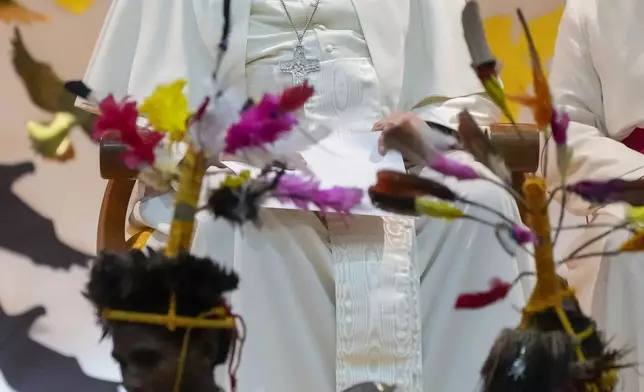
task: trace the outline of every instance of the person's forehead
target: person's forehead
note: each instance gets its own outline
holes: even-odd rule
[[[152,326],[128,323],[120,323],[116,324],[111,324],[110,329],[115,349],[117,347],[121,348],[125,347],[131,350],[140,347],[148,347],[151,345],[158,345],[165,341],[169,340],[161,330]]]

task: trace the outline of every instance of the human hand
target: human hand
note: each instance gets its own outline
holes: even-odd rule
[[[397,150],[402,154],[404,159],[415,164],[423,164],[428,156],[429,148],[423,138],[422,135],[423,130],[428,127],[424,120],[409,112],[395,112],[374,124],[373,131],[381,131],[382,133],[379,139],[378,148],[380,154],[383,155],[390,150]]]
[[[383,119],[376,122],[373,127],[372,131],[381,131],[382,134],[379,140],[379,152],[382,156],[392,147],[387,145],[386,138],[394,133],[407,134],[408,137],[421,139],[420,132],[422,128],[427,127],[426,122],[410,112],[394,112]]]

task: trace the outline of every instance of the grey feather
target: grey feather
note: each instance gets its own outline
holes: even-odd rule
[[[503,157],[492,143],[489,137],[478,125],[466,109],[460,113],[459,118],[460,122],[459,127],[459,134],[464,148],[472,154],[475,159],[484,165],[503,180],[510,183],[511,175]]]
[[[486,38],[480,13],[480,8],[477,1],[471,0],[466,3],[462,13],[462,22],[465,38],[472,60],[472,66],[475,68],[485,64],[496,63],[496,59],[493,55],[490,49]]]

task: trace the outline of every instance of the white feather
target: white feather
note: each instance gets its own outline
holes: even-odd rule
[[[217,95],[216,85],[212,88],[214,92],[202,118],[191,126],[189,130],[189,138],[199,147],[205,150],[207,157],[210,159],[218,157],[225,147],[225,138],[227,130],[238,120],[245,101],[242,94],[232,88],[224,90],[222,94]]]
[[[265,166],[273,162],[278,161],[285,163],[289,169],[296,170],[300,170],[305,173],[310,173],[305,161],[302,157],[301,153],[313,145],[328,137],[334,131],[330,127],[320,121],[308,118],[303,119],[301,113],[298,119],[300,122],[284,137],[272,144],[259,148],[245,149],[238,154],[238,157],[231,159],[244,162],[260,168]],[[227,160],[232,160],[227,157]]]

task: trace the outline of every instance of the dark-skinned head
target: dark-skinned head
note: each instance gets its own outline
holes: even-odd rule
[[[237,274],[225,271],[209,259],[199,259],[184,253],[176,259],[169,259],[158,253],[145,254],[137,249],[126,253],[104,253],[99,256],[93,266],[85,294],[95,307],[106,335],[111,335],[113,342],[113,356],[121,368],[124,387],[130,392],[172,392],[178,369],[178,363],[186,329],[170,330],[165,326],[105,320],[101,317],[103,310],[109,309],[160,314],[168,313],[170,294],[175,293],[177,304],[177,314],[186,317],[196,317],[213,308],[224,306],[223,293],[236,289],[238,282]],[[216,389],[213,377],[214,367],[226,361],[233,339],[233,331],[229,329],[193,329],[190,335],[188,351],[186,356],[180,390],[184,392],[208,392]]]

